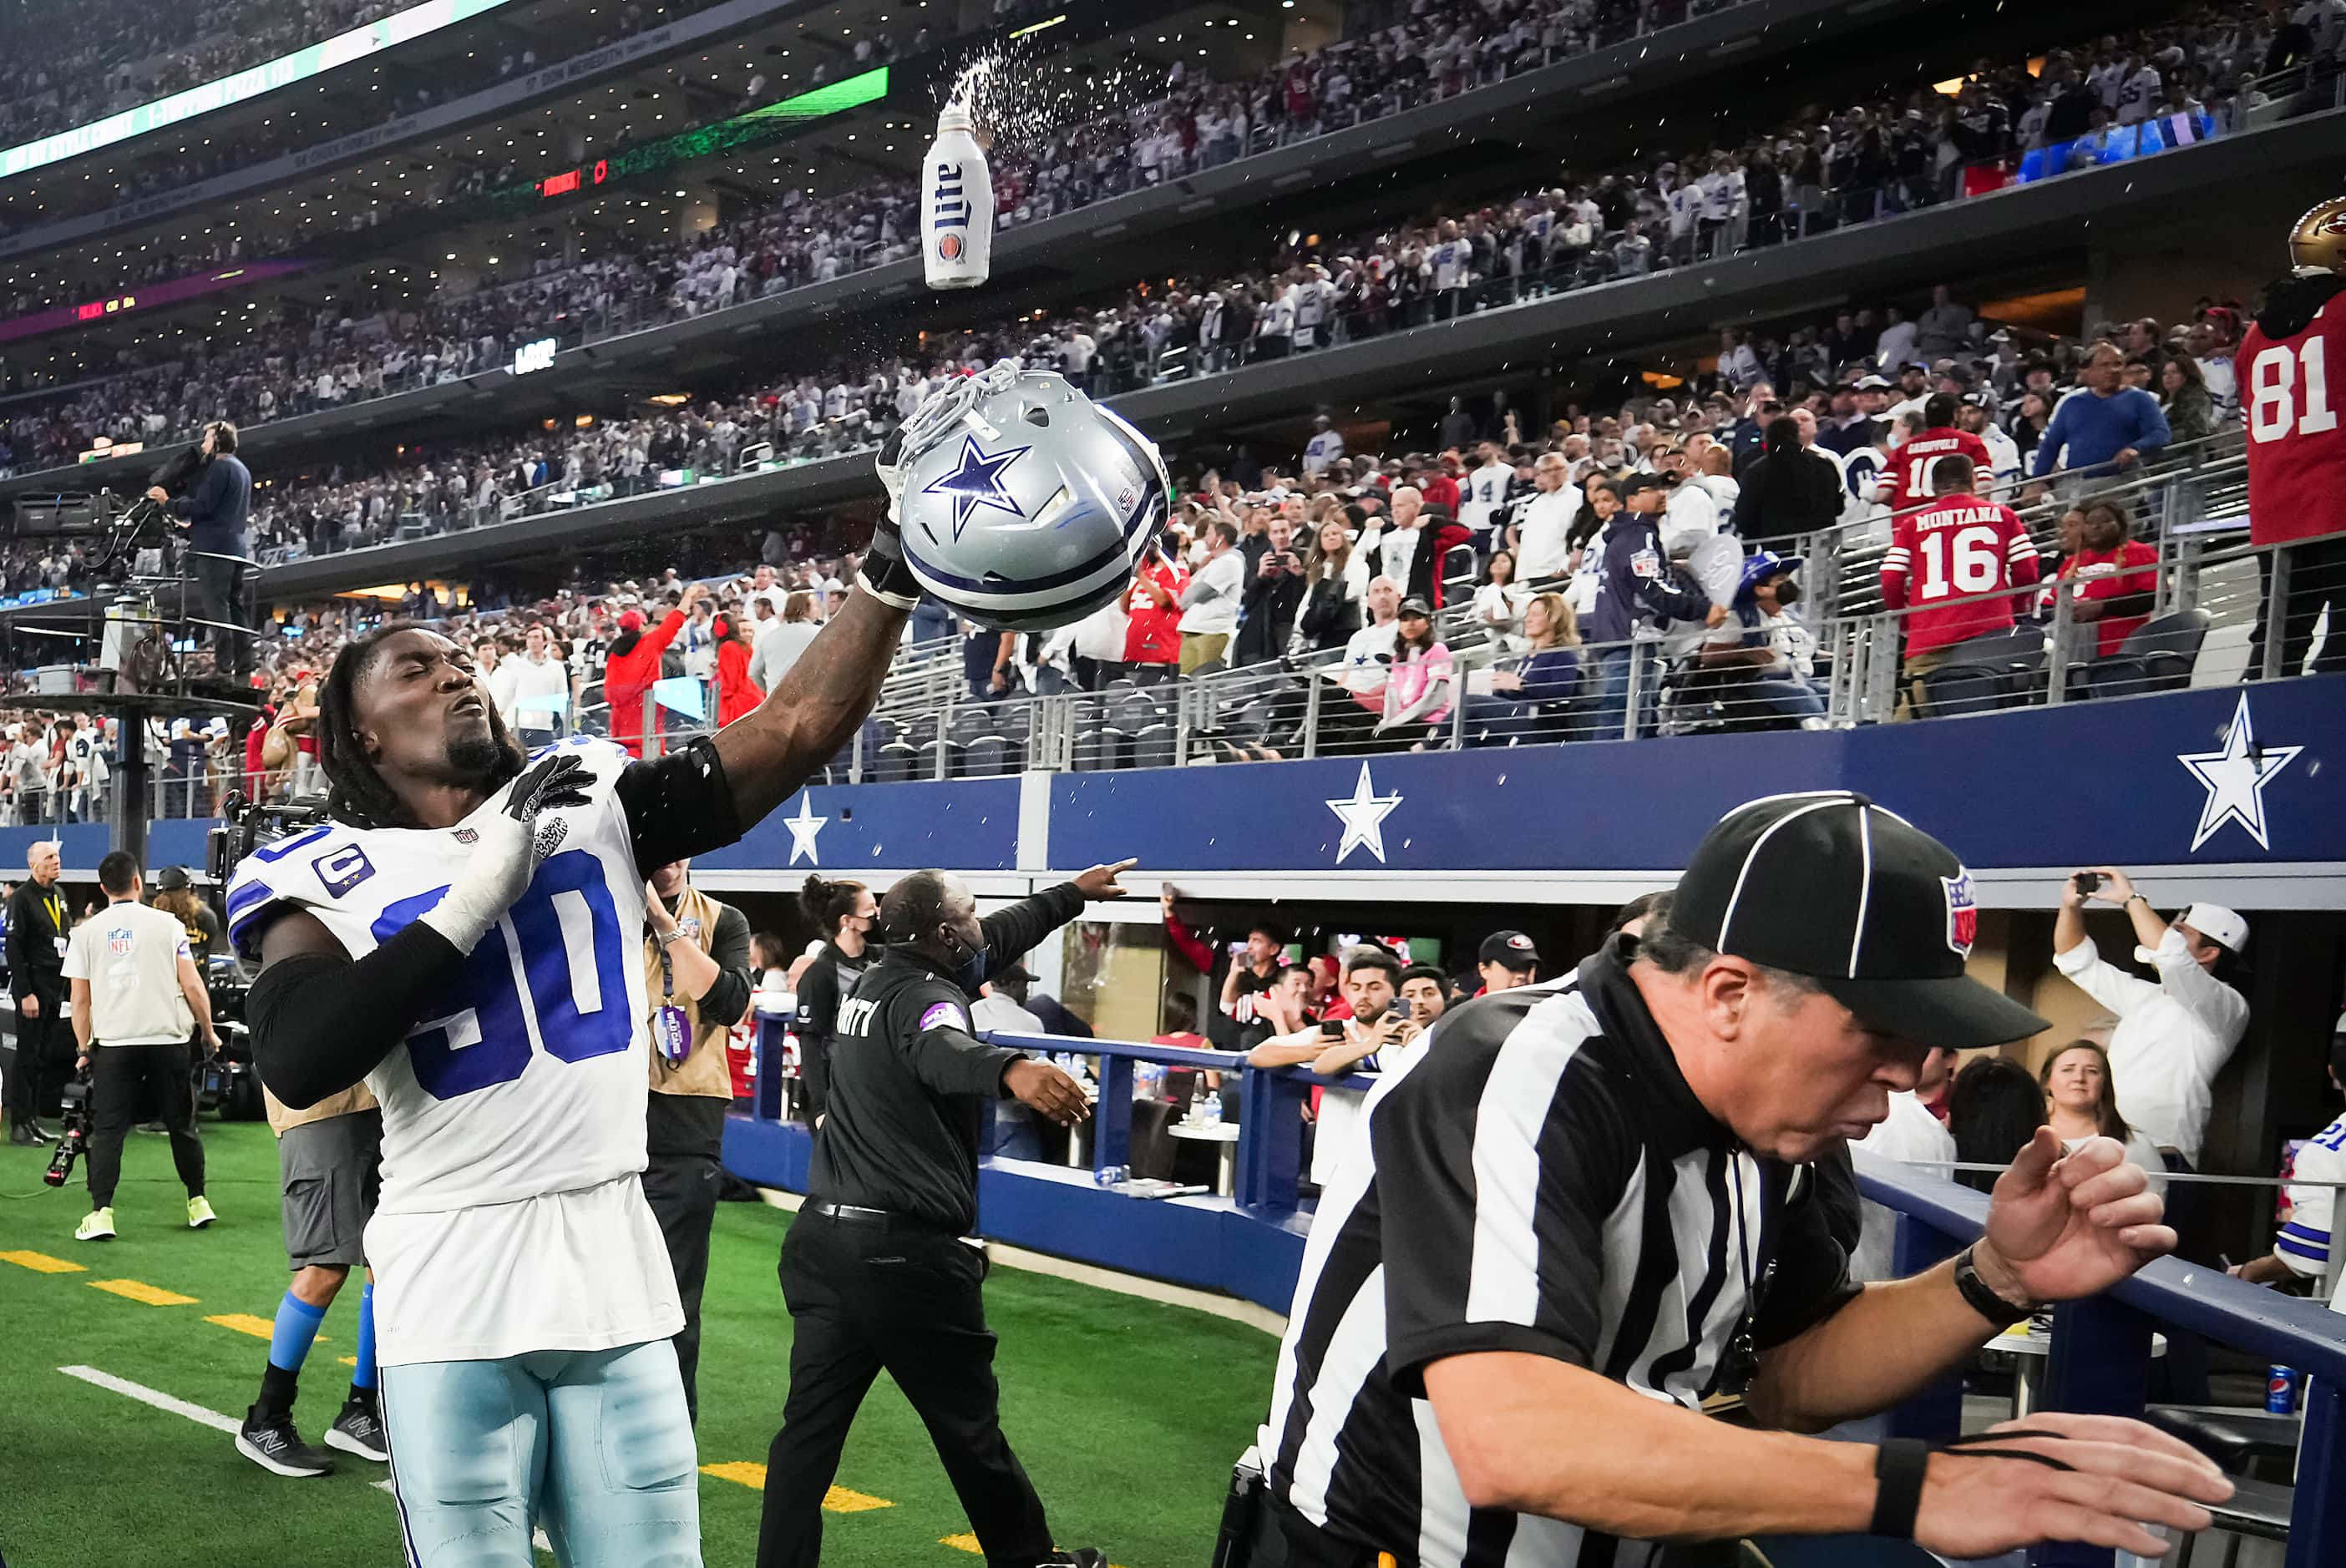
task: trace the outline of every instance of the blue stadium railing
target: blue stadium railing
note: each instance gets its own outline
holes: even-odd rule
[[[2155,1330],[2188,1332],[2307,1376],[2293,1493],[2286,1497],[2287,1568],[2333,1568],[2346,1562],[2346,1318],[2314,1302],[2245,1284],[2217,1268],[2168,1257],[2102,1296],[2056,1307],[2039,1409],[2140,1417],[2147,1408]],[[1858,1177],[1863,1196],[1896,1214],[1894,1271],[1902,1276],[1929,1268],[1979,1237],[1988,1205],[1986,1195],[1899,1164],[1858,1155]],[[1960,1378],[1950,1377],[1890,1414],[1891,1429],[1903,1435],[1940,1440],[1956,1435],[1962,1415]],[[2032,1563],[2103,1567],[2114,1561],[2110,1551],[2063,1545],[2037,1549]]]

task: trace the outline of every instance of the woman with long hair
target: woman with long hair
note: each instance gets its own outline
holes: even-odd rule
[[[2071,606],[2071,620],[2094,626],[2096,656],[2106,657],[2117,653],[2127,636],[2147,621],[2156,601],[2158,554],[2154,545],[2130,537],[2130,516],[2123,500],[2103,497],[2072,511],[2076,517],[2076,545],[2062,559],[2057,578],[2076,582]],[[2065,514],[2060,525],[2065,546],[2070,542],[2070,514]]]
[[[2127,1158],[2148,1172],[2151,1190],[2163,1193],[2166,1186],[2165,1166],[2156,1145],[2124,1120],[2116,1106],[2114,1080],[2106,1050],[2092,1040],[2077,1039],[2047,1056],[2038,1078],[2045,1099],[2048,1123],[2069,1149],[2096,1135],[2113,1139],[2126,1146]]]
[[[796,1032],[799,1043],[805,1118],[811,1131],[819,1127],[828,1105],[828,1054],[841,1002],[877,956],[871,936],[878,916],[878,902],[865,884],[852,881],[830,881],[810,874],[800,893],[801,909],[823,938],[824,947],[801,975],[798,983]]]
[[[1493,552],[1476,592],[1471,611],[1475,623],[1512,649],[1520,651],[1524,645],[1525,618],[1531,597],[1529,589],[1516,585],[1514,553],[1503,548]]]
[[[2159,400],[2175,443],[2202,439],[2212,433],[2217,421],[2214,404],[2198,361],[2185,352],[2168,356],[2158,373]]]
[[[1362,603],[1369,575],[1366,555],[1355,548],[1346,520],[1340,513],[1323,519],[1315,529],[1302,565],[1307,595],[1298,610],[1290,648],[1295,654],[1341,648],[1362,626]]]
[[[2033,1075],[2020,1064],[2000,1056],[1984,1056],[1970,1063],[1957,1074],[1949,1095],[1947,1126],[1955,1140],[1958,1162],[2005,1167],[2047,1120],[2045,1095]],[[1986,1172],[1961,1172],[1956,1179],[1984,1191],[1992,1190],[1995,1177]]]
[[[751,679],[749,670],[753,650],[744,616],[737,609],[716,622],[716,677],[718,690],[718,728],[722,728],[756,708],[764,699],[765,692]]]
[[[1466,744],[1486,746],[1566,738],[1564,708],[1579,691],[1583,674],[1576,619],[1564,595],[1551,591],[1531,598],[1523,616],[1527,651],[1522,657],[1504,663],[1492,673],[1490,692],[1467,697]]]

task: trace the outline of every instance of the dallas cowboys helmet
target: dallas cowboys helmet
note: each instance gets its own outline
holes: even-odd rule
[[[924,401],[883,453],[878,468],[890,494],[906,564],[927,594],[982,626],[1017,632],[1069,626],[1122,594],[1168,515],[1170,484],[1156,447],[1121,418],[1093,402],[1056,372],[1025,371],[1005,359],[978,375],[952,382]]]

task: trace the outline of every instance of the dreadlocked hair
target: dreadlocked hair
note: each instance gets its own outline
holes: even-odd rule
[[[319,716],[315,723],[319,763],[328,780],[328,814],[346,825],[367,830],[422,827],[372,762],[357,727],[355,687],[375,663],[387,638],[403,632],[433,630],[405,620],[388,623],[346,645],[337,656],[319,692]],[[506,759],[488,782],[492,789],[518,775],[526,760],[492,705],[488,711],[490,728]]]

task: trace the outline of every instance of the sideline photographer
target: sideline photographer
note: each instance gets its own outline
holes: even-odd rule
[[[136,860],[117,850],[99,861],[99,881],[109,907],[75,929],[67,943],[62,974],[71,985],[73,1026],[79,1049],[76,1070],[93,1070],[93,1129],[87,1174],[92,1209],[76,1229],[77,1241],[108,1240],[116,1237],[112,1204],[120,1174],[122,1144],[148,1082],[158,1092],[178,1177],[187,1189],[187,1226],[200,1230],[217,1217],[204,1193],[206,1160],[197,1132],[187,1041],[199,1032],[209,1054],[218,1049],[205,983],[195,965],[179,920],[141,902],[142,882]]]
[[[250,555],[248,527],[252,485],[251,473],[237,455],[238,427],[224,419],[207,425],[197,447],[168,463],[155,473],[146,498],[164,507],[188,530],[189,549],[197,553],[189,566],[200,618],[246,629],[251,626],[250,579],[242,559]],[[242,678],[251,668],[250,632],[215,624],[205,628],[219,675]],[[174,498],[172,486],[186,485],[185,493]]]

